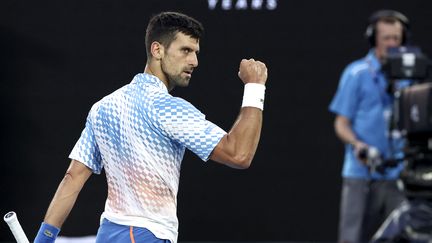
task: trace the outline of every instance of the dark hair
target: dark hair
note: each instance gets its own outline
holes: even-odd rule
[[[161,12],[151,18],[147,27],[146,31],[145,42],[147,54],[147,58],[151,58],[151,44],[155,41],[160,43],[167,48],[169,47],[174,40],[177,33],[180,32],[191,37],[199,40],[204,32],[204,29],[201,23],[193,18],[181,13],[175,12]]]

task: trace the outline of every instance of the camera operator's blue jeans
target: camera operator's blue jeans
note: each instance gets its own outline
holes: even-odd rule
[[[372,237],[387,217],[404,199],[403,193],[399,191],[396,184],[396,180],[374,180],[358,179],[344,178],[341,199],[339,227],[339,242],[369,242]]]
[[[168,243],[171,241],[157,238],[152,232],[145,228],[129,226],[116,224],[104,218],[103,221],[99,228],[96,239],[96,243],[108,243],[106,242],[115,243],[132,243],[130,242],[139,243]]]

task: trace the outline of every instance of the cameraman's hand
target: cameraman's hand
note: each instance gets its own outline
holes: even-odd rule
[[[266,65],[262,62],[258,61],[256,61],[252,59],[247,60],[243,58],[240,64],[238,75],[241,80],[242,80],[244,84],[251,83],[256,83],[265,85],[267,78],[267,69]]]
[[[364,154],[365,152],[367,153],[367,150],[369,146],[361,141],[357,141],[353,143],[354,151],[355,156],[365,165],[367,164],[367,154]]]

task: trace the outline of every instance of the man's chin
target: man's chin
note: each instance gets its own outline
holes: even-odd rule
[[[181,87],[188,87],[189,85],[189,80],[186,81],[181,83]]]
[[[181,87],[187,87],[189,84],[191,77],[186,77],[188,78],[182,79],[180,83]]]
[[[177,82],[176,81],[176,86],[179,87],[185,87],[189,86],[189,83],[190,79],[185,79],[181,80]]]

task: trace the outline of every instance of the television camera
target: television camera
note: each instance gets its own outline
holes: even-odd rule
[[[432,82],[430,79],[432,75],[431,62],[422,52],[419,47],[403,47],[390,48],[382,66],[382,71],[390,81],[390,91],[394,96],[393,117],[390,125],[390,129],[399,131],[405,141],[403,161],[405,162],[405,167],[401,174],[401,179],[404,191],[408,197],[424,197],[432,199]],[[411,80],[408,86],[398,89],[395,80]]]
[[[389,127],[390,131],[395,130],[399,131],[405,143],[403,151],[404,152],[402,160],[405,165],[400,177],[400,184],[408,200],[400,205],[387,219],[370,242],[432,242],[432,97],[431,64],[424,54],[416,47],[400,47],[390,49],[381,69],[390,81],[390,90],[394,96],[393,116]],[[394,164],[394,160],[389,162],[378,158],[375,163],[372,168],[384,170],[388,164]],[[410,84],[402,88],[397,88],[396,80],[411,80]]]

